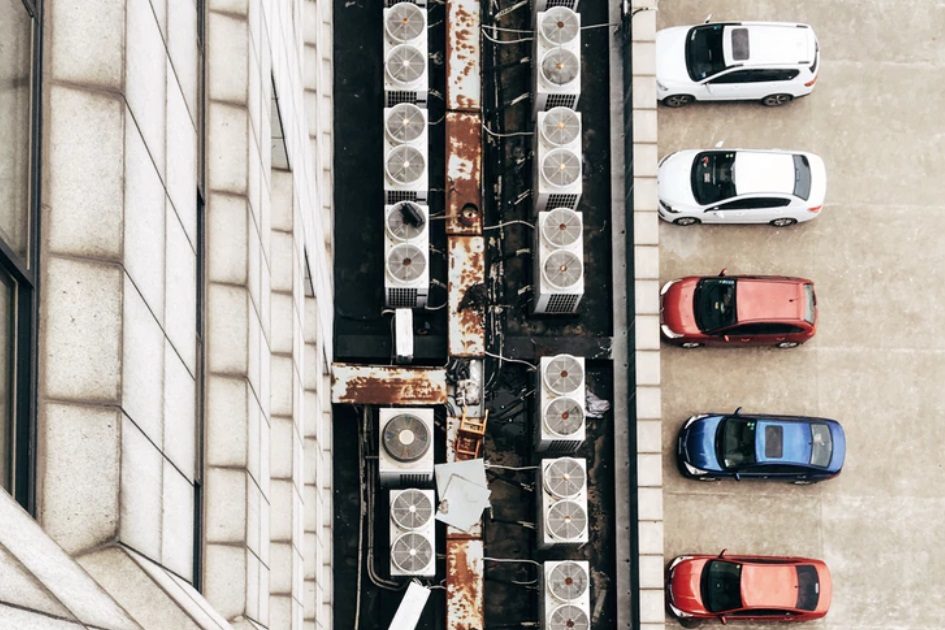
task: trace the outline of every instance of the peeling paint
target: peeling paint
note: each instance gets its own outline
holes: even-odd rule
[[[446,582],[447,630],[482,630],[484,626],[483,603],[483,544],[481,540],[448,540],[446,564],[447,570]]]
[[[446,371],[441,368],[433,368],[356,365],[335,363],[332,372],[332,403],[344,404],[387,405],[412,405],[425,406],[445,404],[447,399],[446,386]]]
[[[445,121],[446,141],[446,229],[448,234],[461,235],[478,235],[482,233],[482,195],[481,191],[482,165],[482,137],[481,116],[477,114],[454,112],[447,112]]]
[[[452,110],[477,111],[481,108],[480,59],[480,0],[447,0],[447,52],[446,69],[447,73],[446,100],[447,109]]]
[[[485,281],[484,238],[479,236],[472,237],[450,236],[448,240],[449,267],[448,284],[448,304],[449,330],[448,334],[449,352],[450,356],[469,357],[483,357],[485,350]]]

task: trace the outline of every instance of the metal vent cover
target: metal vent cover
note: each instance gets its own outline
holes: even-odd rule
[[[579,462],[575,458],[565,457],[554,461],[544,469],[542,481],[546,492],[560,499],[569,499],[578,495],[586,486],[586,472]]]
[[[580,32],[580,20],[578,14],[566,7],[560,6],[547,10],[542,17],[539,27],[540,34],[551,44],[560,46],[574,40]]]
[[[588,575],[586,570],[581,564],[571,561],[564,561],[557,565],[551,570],[547,583],[547,588],[554,597],[560,601],[573,601],[583,596],[588,588]]]
[[[407,42],[415,39],[426,32],[426,17],[423,10],[415,4],[404,2],[395,5],[387,11],[384,28],[389,37],[393,40],[399,42]]]
[[[391,457],[400,462],[412,462],[421,458],[430,447],[432,438],[428,427],[419,417],[409,414],[399,414],[386,423],[381,436],[382,447]],[[414,247],[409,245],[403,245],[396,248],[403,247]]]
[[[587,615],[583,610],[573,605],[567,604],[559,607],[552,611],[548,621],[547,630],[588,630],[591,626]]]
[[[546,216],[542,228],[542,236],[551,244],[556,247],[567,247],[577,242],[581,239],[583,231],[582,218],[578,213],[568,208],[556,208]]]
[[[392,239],[402,242],[411,240],[421,235],[424,229],[424,225],[414,225],[405,221],[403,211],[404,206],[408,204],[417,205],[409,201],[403,201],[389,208],[385,224],[388,232]]]
[[[385,129],[392,140],[397,143],[411,143],[420,138],[427,124],[422,109],[412,103],[399,103],[389,110],[384,123]],[[401,5],[405,7],[414,5]]]
[[[434,551],[428,538],[418,533],[408,532],[397,537],[391,546],[390,553],[393,564],[403,573],[412,574],[418,573],[424,570],[432,560]]]
[[[546,526],[550,534],[556,539],[560,541],[574,540],[582,536],[587,526],[587,514],[585,508],[575,501],[569,500],[556,501],[549,509],[546,518]]]
[[[564,188],[576,183],[582,176],[582,166],[580,157],[572,150],[561,148],[557,148],[548,152],[543,158],[541,164],[541,174],[549,184],[557,188]]]
[[[574,356],[567,354],[560,354],[551,358],[544,372],[543,377],[545,385],[555,393],[561,395],[570,394],[579,388],[584,380],[584,370],[581,362]]]
[[[421,177],[426,169],[426,158],[417,148],[407,145],[399,145],[389,151],[385,160],[385,168],[389,177],[398,184],[406,186],[415,182]]]
[[[565,107],[554,107],[546,112],[542,120],[540,131],[542,138],[551,145],[558,146],[567,146],[576,140],[581,132],[581,120],[579,115],[572,109]]]
[[[419,79],[426,69],[427,60],[425,54],[415,46],[400,43],[389,51],[385,64],[386,71],[393,81],[402,84],[409,84]]]
[[[583,264],[580,258],[572,252],[565,250],[558,250],[548,256],[542,266],[542,273],[546,281],[554,287],[558,289],[564,290],[576,284],[583,275]]]
[[[540,62],[540,70],[544,78],[553,85],[561,86],[566,85],[574,80],[577,76],[580,69],[580,61],[577,56],[569,50],[561,48],[557,48],[550,51],[543,56]]]
[[[429,522],[433,515],[433,505],[428,495],[421,490],[409,489],[397,494],[393,500],[390,507],[391,518],[400,529],[415,530],[424,526]]]
[[[585,413],[580,403],[571,397],[563,396],[554,399],[547,405],[543,414],[543,422],[547,430],[559,436],[567,436],[575,433],[584,425]]]

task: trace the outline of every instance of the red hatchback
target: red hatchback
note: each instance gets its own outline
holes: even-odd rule
[[[770,276],[726,276],[724,269],[719,275],[706,277],[691,276],[667,282],[661,290],[661,332],[667,341],[687,349],[705,345],[728,346],[776,346],[782,348],[793,348],[815,335],[817,311],[813,281],[801,278]]]
[[[717,556],[703,555],[679,556],[669,565],[667,594],[669,611],[679,619],[717,619],[723,623],[733,620],[808,621],[826,616],[831,600],[831,578],[826,564],[820,560],[804,558],[768,556],[727,556],[724,551]]]

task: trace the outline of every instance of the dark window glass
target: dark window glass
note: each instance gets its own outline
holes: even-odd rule
[[[800,333],[805,330],[800,327],[788,324],[774,323],[752,323],[738,326],[725,332],[730,335],[759,335],[782,334]]]
[[[816,609],[819,599],[819,582],[817,572],[815,567],[810,565],[802,565],[797,567],[798,589],[798,595],[796,607],[803,610],[811,611]]]
[[[748,59],[750,54],[749,39],[749,32],[747,28],[737,28],[732,30],[731,34],[732,44],[732,55],[734,60],[739,61],[743,61]]]
[[[814,286],[811,284],[805,284],[804,287],[806,299],[805,309],[805,313],[804,317],[805,321],[812,325],[814,324],[816,315],[816,296],[814,290]]]
[[[691,174],[691,184],[694,196],[699,203],[703,205],[715,203],[736,195],[734,179],[734,172],[735,152],[717,151],[708,151],[697,154],[693,162]]]
[[[762,209],[787,206],[790,202],[788,199],[782,198],[754,197],[740,199],[731,201],[711,209],[712,210],[737,210]]]
[[[810,197],[811,183],[811,172],[808,159],[802,155],[794,155],[793,159],[795,167],[795,174],[794,195],[802,199],[806,200]]]
[[[758,75],[756,70],[749,70],[737,70],[710,80],[709,84],[735,84],[756,82],[761,79],[756,78]]]
[[[735,322],[736,307],[735,300],[735,280],[724,278],[703,278],[698,283],[694,293],[694,313],[697,325],[702,331],[709,332],[729,326]]]
[[[825,467],[829,465],[832,454],[832,436],[828,425],[821,423],[811,424],[812,444],[811,465],[821,467]]]
[[[701,588],[703,599],[707,609],[712,612],[723,612],[741,607],[740,583],[741,565],[723,560],[712,560],[704,567],[701,583]]]
[[[729,417],[724,420],[720,427],[719,439],[717,440],[719,451],[719,459],[724,467],[730,469],[756,464],[755,447],[756,421],[737,417]]]
[[[685,53],[687,69],[692,80],[700,81],[725,69],[725,64],[723,57],[722,37],[725,25],[720,24],[709,24],[695,27],[688,32]]]
[[[13,447],[15,420],[14,422],[13,387],[12,377],[13,369],[13,350],[15,343],[14,314],[15,294],[11,280],[0,272],[0,452],[3,456],[0,468],[0,486],[9,491],[13,475],[12,466],[12,458],[8,455]]]
[[[783,427],[774,425],[769,425],[764,428],[765,448],[765,457],[775,459],[783,457]]]

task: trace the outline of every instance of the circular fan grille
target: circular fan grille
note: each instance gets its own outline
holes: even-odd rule
[[[560,397],[550,401],[545,410],[543,420],[545,425],[548,430],[560,436],[570,435],[579,430],[584,421],[584,412],[580,404],[571,397]]]
[[[552,536],[559,540],[573,540],[581,536],[586,529],[587,521],[587,516],[584,508],[575,501],[563,500],[553,504],[548,511],[547,518],[547,526]]]
[[[421,458],[429,450],[431,438],[430,432],[426,424],[418,417],[407,414],[400,414],[391,419],[385,426],[381,438],[383,448],[391,457],[401,462],[412,462]]]
[[[555,107],[546,112],[542,120],[540,131],[545,141],[556,146],[563,146],[571,143],[576,140],[581,130],[580,118],[576,112],[566,107]]]
[[[588,630],[590,626],[587,614],[578,607],[571,605],[564,605],[557,608],[551,613],[548,626],[548,630]]]
[[[557,247],[566,247],[578,241],[582,235],[582,223],[580,215],[576,212],[567,208],[558,208],[551,211],[545,219],[542,228],[542,234],[547,241]]]
[[[400,244],[391,249],[388,255],[387,262],[388,270],[392,277],[403,282],[410,282],[419,279],[424,272],[426,265],[426,259],[422,251],[417,247],[411,244]]]
[[[414,3],[404,2],[395,5],[387,11],[385,23],[385,30],[392,39],[399,42],[404,42],[412,40],[424,33],[426,27],[424,11]]]
[[[555,85],[562,86],[568,84],[576,78],[579,71],[579,60],[575,54],[567,49],[560,48],[552,50],[545,54],[541,61],[541,71],[542,75],[546,80]]]
[[[560,458],[552,462],[543,472],[543,484],[547,492],[558,498],[570,498],[576,496],[586,486],[586,472],[577,460],[572,458]]]
[[[553,596],[560,601],[572,601],[582,596],[588,588],[588,577],[585,568],[576,562],[566,561],[557,565],[551,570],[548,581],[548,587]]]
[[[386,70],[394,81],[404,84],[412,83],[421,77],[426,67],[426,58],[420,50],[413,46],[404,44],[396,45],[389,53],[386,62]]]
[[[402,202],[389,209],[386,222],[387,229],[392,238],[399,241],[406,241],[418,237],[423,231],[423,226],[413,225],[404,221],[403,207],[410,202]]]
[[[389,175],[394,181],[402,185],[408,185],[419,179],[425,171],[425,158],[419,150],[409,145],[399,145],[388,152],[386,160],[386,168]]]
[[[575,183],[581,177],[581,162],[579,157],[571,150],[558,148],[553,150],[546,154],[542,161],[541,170],[543,177],[554,187],[563,188]]]
[[[568,354],[560,354],[553,357],[548,363],[544,375],[544,382],[552,391],[560,395],[568,394],[576,390],[582,383],[584,379],[584,371],[580,361]]]
[[[561,289],[565,289],[574,285],[582,277],[582,262],[574,253],[567,251],[559,250],[548,256],[544,263],[542,270],[545,280],[555,287]]]
[[[429,496],[420,490],[411,489],[398,493],[391,505],[391,516],[395,524],[402,529],[414,530],[428,523],[433,513],[433,506]]]
[[[428,539],[420,534],[407,532],[398,537],[391,547],[391,559],[396,567],[405,573],[417,573],[424,570],[429,564],[433,555],[433,549]]]
[[[580,23],[578,15],[573,11],[565,7],[558,6],[550,9],[544,13],[540,26],[541,35],[552,44],[561,45],[571,41],[577,36],[580,30]]]
[[[397,143],[412,143],[420,137],[426,126],[426,121],[422,110],[417,106],[411,103],[400,103],[392,108],[385,121],[385,128],[391,139]]]

